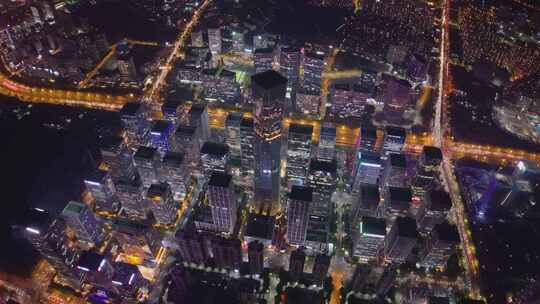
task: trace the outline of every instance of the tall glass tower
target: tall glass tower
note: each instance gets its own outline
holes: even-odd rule
[[[270,70],[265,72],[253,75],[251,79],[252,87],[252,95],[255,103],[254,118],[255,144],[255,166],[254,183],[255,201],[258,207],[266,209],[274,209],[279,206],[280,169],[281,135],[283,112],[287,83],[287,79],[274,70]]]

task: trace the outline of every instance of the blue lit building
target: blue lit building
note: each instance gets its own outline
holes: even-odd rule
[[[158,150],[161,155],[164,155],[169,148],[169,140],[172,130],[172,125],[169,121],[163,120],[154,120],[149,136],[148,146],[152,147]]]

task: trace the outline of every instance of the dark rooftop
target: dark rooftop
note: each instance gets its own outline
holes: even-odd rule
[[[255,48],[254,54],[274,53],[273,52],[273,48],[257,48],[256,50]]]
[[[243,118],[240,124],[241,127],[246,128],[253,128],[254,124],[254,122],[253,118],[249,117],[244,117],[246,118]]]
[[[212,172],[212,174],[208,183],[209,186],[220,187],[228,187],[230,184],[232,180],[232,176],[228,174],[219,172]]]
[[[457,227],[446,222],[443,223],[435,225],[434,230],[437,234],[438,235],[438,239],[444,241],[456,244],[460,244],[460,238],[459,233]]]
[[[271,216],[252,213],[250,213],[248,217],[246,228],[244,235],[250,237],[258,238],[262,239],[271,240],[273,235],[274,228],[275,222],[275,218]]]
[[[170,165],[175,167],[179,167],[182,163],[184,158],[184,154],[180,152],[176,152],[168,151],[164,156],[162,162],[165,164]]]
[[[337,162],[335,158],[331,161],[325,161],[316,159],[312,159],[310,163],[309,171],[312,172],[319,171],[328,172],[334,175],[337,171]]]
[[[389,187],[390,201],[391,202],[395,201],[410,202],[412,201],[412,193],[410,188]]]
[[[90,271],[95,271],[97,272],[100,266],[100,265],[105,258],[105,256],[92,251],[86,251],[81,254],[81,255],[77,263],[78,268],[82,268],[87,269]]]
[[[243,114],[239,112],[230,112],[227,116],[226,120],[225,125],[240,125],[241,122],[243,118]]]
[[[450,301],[448,297],[440,297],[430,296],[429,299],[428,303],[431,304],[450,304]]]
[[[379,189],[377,185],[365,184],[364,184],[360,186],[361,196],[362,199],[370,200],[380,200],[380,193]]]
[[[163,113],[167,113],[167,114],[171,113],[173,114],[177,114],[178,108],[184,104],[184,102],[179,100],[173,99],[169,100],[166,100],[163,104],[161,108]]]
[[[380,156],[378,153],[374,152],[366,151],[362,151],[361,156],[361,162],[372,163],[376,164],[380,164],[381,162]]]
[[[166,193],[170,191],[170,189],[169,184],[165,183],[160,183],[156,184],[151,184],[147,192],[147,197],[150,198],[158,196],[163,197]]]
[[[417,229],[416,222],[414,219],[407,217],[398,217],[393,225],[397,225],[398,231],[398,235],[401,237],[414,238],[418,238],[418,234]]]
[[[428,160],[442,160],[443,156],[442,157],[442,152],[440,148],[431,146],[424,146],[423,149],[423,153]]]
[[[406,158],[404,154],[400,153],[391,153],[389,159],[390,159],[390,163],[392,167],[406,168]]]
[[[124,139],[120,136],[106,136],[102,138],[101,138],[98,143],[98,147],[103,150],[112,151],[116,151],[122,144]]]
[[[210,142],[206,141],[203,145],[201,149],[201,154],[208,154],[213,155],[222,156],[226,155],[229,151],[228,145],[214,142]]]
[[[377,235],[386,235],[386,224],[385,219],[366,216],[362,218],[360,228],[360,233],[367,233]]]
[[[195,134],[197,129],[197,127],[188,125],[179,125],[175,133],[175,135],[180,136],[191,136]]]
[[[191,116],[196,115],[200,115],[205,111],[206,107],[204,104],[193,104],[190,109],[189,114]]]
[[[286,85],[287,81],[287,78],[286,78],[279,73],[273,70],[269,70],[264,72],[253,75],[251,78],[252,83],[255,83],[260,87],[264,89],[270,89],[278,86],[282,86]]]
[[[159,134],[163,133],[168,129],[170,128],[170,122],[165,120],[154,120],[153,125],[151,131],[153,133],[159,133]]]
[[[300,133],[308,135],[311,135],[313,132],[313,126],[309,125],[293,124],[295,123],[289,125],[289,133]]]
[[[125,104],[119,112],[121,116],[135,116],[139,114],[142,110],[143,106],[141,103],[135,102],[129,102]]]
[[[93,182],[97,183],[101,183],[108,173],[108,171],[104,170],[99,170],[99,169],[92,172],[92,174],[83,180]]]
[[[385,129],[386,134],[393,136],[404,137],[406,137],[406,131],[404,128],[391,126],[386,126]]]
[[[369,125],[365,124],[361,126],[361,139],[364,138],[376,139],[377,135],[377,130],[373,125]]]
[[[429,200],[431,203],[430,209],[436,211],[448,211],[451,209],[452,205],[451,199],[449,195],[446,191],[440,190],[433,190],[428,192],[428,196]]]
[[[323,123],[321,126],[321,132],[320,130],[321,135],[331,135],[336,136],[337,133],[335,124],[329,123]]]
[[[292,186],[291,191],[289,196],[290,198],[291,199],[311,202],[312,200],[312,189],[311,187],[297,186]]]
[[[156,148],[144,146],[139,146],[134,156],[135,159],[151,159],[155,157],[157,152]]]

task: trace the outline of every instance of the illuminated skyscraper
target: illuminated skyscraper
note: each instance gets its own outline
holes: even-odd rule
[[[169,149],[169,143],[170,135],[172,131],[172,126],[170,122],[166,120],[153,120],[152,125],[149,136],[148,146],[152,147],[158,150],[160,155],[164,155]]]
[[[460,243],[460,239],[457,227],[446,222],[436,225],[426,241],[425,245],[421,253],[421,257],[420,266],[428,268],[446,268],[447,262],[451,255],[456,252],[457,247]]]
[[[205,142],[201,149],[200,154],[201,171],[204,175],[207,180],[209,180],[213,172],[217,172],[226,173],[230,172],[230,155],[228,146],[224,144],[212,142]]]
[[[321,100],[321,92],[318,90],[311,90],[303,88],[297,88],[295,95],[294,106],[294,110],[296,113],[317,116],[320,114]]]
[[[354,179],[352,187],[352,192],[358,192],[362,184],[378,185],[381,174],[382,168],[381,159],[379,154],[371,152],[359,152],[359,158],[357,163],[353,172]]]
[[[274,71],[268,71],[262,73],[253,75],[251,80],[252,84],[252,94],[255,103],[254,118],[254,128],[256,136],[255,143],[255,171],[254,180],[255,200],[257,205],[264,205],[277,206],[279,203],[280,171],[281,161],[280,153],[281,149],[281,129],[283,113],[283,108],[286,90],[287,79]]]
[[[163,158],[157,167],[158,177],[161,182],[165,182],[169,184],[174,195],[177,199],[183,198],[186,193],[190,180],[190,170],[186,167],[183,154],[176,152],[166,152]]]
[[[241,144],[241,161],[242,175],[247,178],[250,190],[253,188],[253,180],[255,169],[255,150],[256,138],[254,128],[254,123],[253,118],[243,118],[240,124]]]
[[[133,157],[135,166],[136,167],[144,187],[147,188],[152,184],[158,182],[157,168],[159,164],[160,157],[157,149],[151,147],[139,146]]]
[[[320,91],[321,87],[322,75],[324,68],[324,57],[315,53],[306,53],[304,56],[304,74],[303,87],[307,89],[311,89],[313,90]]]
[[[354,211],[353,225],[358,225],[360,218],[364,216],[375,217],[379,216],[380,201],[381,201],[379,189],[378,185],[366,184],[361,184],[359,191],[358,198],[354,207]]]
[[[143,187],[141,181],[138,179],[134,180],[120,179],[115,183],[116,191],[116,196],[117,196],[122,208],[120,213],[122,217],[125,217],[132,221],[143,221],[147,219],[147,208],[143,200]]]
[[[306,238],[309,217],[312,201],[312,190],[310,187],[296,186],[292,186],[291,191],[289,195],[287,209],[287,238],[289,243],[295,245],[304,245]]]
[[[398,217],[392,226],[387,236],[384,252],[386,260],[392,263],[400,264],[405,262],[418,242],[419,237],[416,226],[416,222],[412,219],[407,217]]]
[[[57,280],[66,284],[74,288],[79,288],[80,284],[77,275],[73,266],[74,262],[78,259],[77,252],[69,247],[69,241],[66,234],[66,224],[64,220],[60,218],[55,220],[45,211],[41,209],[32,209],[26,218],[30,221],[24,225],[24,236],[33,246],[36,250],[54,269],[57,275]]]
[[[253,274],[258,274],[262,273],[264,265],[264,258],[263,254],[264,250],[264,247],[262,243],[257,241],[253,241],[248,244],[248,258],[250,273]]]
[[[210,139],[210,132],[208,120],[208,111],[206,106],[201,104],[193,104],[187,115],[187,125],[197,128],[199,133],[200,146],[206,141]]]
[[[274,58],[274,52],[273,48],[258,48],[260,49],[255,49],[253,54],[255,69],[255,73],[261,73],[270,70],[272,70]]]
[[[280,52],[280,57],[279,61],[280,67],[280,72],[283,76],[287,78],[287,93],[290,97],[291,92],[296,90],[298,85],[299,75],[301,56],[300,49],[296,48],[282,48]]]
[[[112,178],[114,179],[123,178],[131,180],[135,179],[137,173],[133,161],[132,155],[123,138],[119,136],[108,136],[101,139],[98,145],[100,150],[103,161],[107,166]]]
[[[425,195],[424,194],[432,188],[434,181],[439,171],[440,164],[442,161],[442,153],[440,149],[436,147],[424,146],[422,154],[418,162],[417,166],[416,175],[413,181],[412,186],[413,191],[415,195],[421,198]]]
[[[309,168],[309,175],[306,184],[313,189],[313,202],[311,210],[311,214],[322,216],[328,216],[332,210],[331,198],[336,189],[337,181],[337,163],[335,159],[331,161],[323,161],[316,159],[312,159]]]
[[[149,130],[149,124],[146,118],[146,111],[145,107],[142,103],[134,102],[129,102],[124,105],[120,111],[120,115],[122,126],[126,133],[128,145],[131,147],[135,147],[146,142],[146,137]]]
[[[243,114],[239,112],[233,112],[229,113],[225,122],[225,141],[230,151],[231,159],[237,160],[241,160],[241,143],[242,139],[241,132],[240,127],[241,129],[241,123],[243,119]]]
[[[221,28],[209,28],[208,31],[209,48],[210,50],[213,54],[217,54],[221,53],[222,49],[222,45]]]
[[[405,155],[396,153],[390,153],[385,165],[383,176],[381,183],[381,187],[405,187],[408,183],[406,179],[407,161]]]
[[[335,158],[336,154],[336,126],[332,123],[326,122],[321,125],[320,135],[317,150],[317,156],[316,154],[317,159],[327,161],[331,161]]]
[[[140,290],[147,282],[142,275],[137,266],[131,264],[120,262],[116,262],[112,264],[114,274],[111,281],[117,294],[122,294],[123,299],[127,300],[136,301]]]
[[[179,152],[183,153],[185,160],[184,160],[186,165],[190,170],[191,172],[195,172],[199,170],[200,151],[202,146],[201,141],[200,129],[196,127],[187,125],[179,125],[172,139],[172,151]]]
[[[287,161],[286,174],[290,185],[293,184],[303,185],[308,173],[310,160],[311,160],[311,147],[313,128],[311,125],[307,125],[291,124],[289,127],[287,153]]]
[[[217,230],[228,233],[232,233],[235,225],[238,206],[235,193],[234,192],[232,180],[232,176],[228,174],[214,171],[211,175],[208,185],[208,199],[211,210],[213,222]]]
[[[146,196],[146,200],[150,210],[151,210],[158,225],[169,225],[173,224],[177,217],[178,207],[179,209],[179,204],[173,200],[172,194],[169,185],[166,183],[161,183],[157,184],[152,184],[148,190]]]
[[[398,127],[387,126],[385,129],[383,141],[382,146],[382,151],[381,155],[385,158],[387,157],[389,153],[393,152],[394,153],[400,153],[405,143],[407,134],[405,129]]]
[[[417,223],[419,230],[423,233],[430,232],[436,224],[443,223],[447,217],[452,207],[452,204],[450,196],[446,191],[442,190],[431,190],[426,193],[425,200],[421,204],[416,215]]]
[[[116,190],[112,180],[108,171],[100,170],[95,171],[90,177],[84,179],[84,183],[86,188],[90,193],[92,197],[94,205],[97,211],[103,211],[112,213],[116,213],[120,206],[117,198],[115,194]]]
[[[407,216],[411,207],[412,201],[412,193],[409,187],[389,187],[384,189],[384,193],[385,213],[387,218],[393,218],[403,216]]]
[[[384,218],[376,218],[367,216],[363,216],[360,220],[358,225],[353,229],[353,255],[359,258],[359,262],[363,263],[367,263],[378,259],[382,253],[386,236],[386,224]]]
[[[89,243],[95,246],[99,245],[103,239],[105,232],[100,222],[98,222],[93,212],[85,204],[78,202],[70,201],[61,213],[60,217],[65,220],[68,227],[74,232],[77,239],[81,241]]]
[[[318,284],[321,284],[326,277],[327,275],[331,260],[331,256],[329,256],[324,254],[320,254],[315,257],[315,261],[312,272],[315,280],[316,280]]]
[[[409,82],[402,79],[392,78],[385,79],[386,83],[386,88],[382,96],[381,102],[384,103],[384,107],[383,111],[384,115],[386,121],[394,124],[398,124],[402,122],[404,112],[410,105],[411,98],[410,97],[411,86]]]

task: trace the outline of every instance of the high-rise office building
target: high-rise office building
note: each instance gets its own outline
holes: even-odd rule
[[[412,190],[408,187],[389,187],[384,189],[385,212],[385,216],[392,218],[397,217],[403,216],[407,216],[409,212],[412,202]]]
[[[208,34],[209,48],[213,55],[214,54],[218,54],[222,52],[222,41],[221,28],[209,28],[208,30]]]
[[[362,184],[378,185],[381,175],[382,167],[381,158],[379,154],[371,152],[360,152],[358,157],[358,161],[353,171],[353,176],[354,178],[352,188],[352,192],[358,192]]]
[[[230,155],[232,160],[241,160],[241,141],[242,143],[241,125],[243,118],[243,114],[239,112],[232,112],[227,115],[225,123],[225,141],[230,151]]]
[[[187,167],[189,168],[191,172],[197,172],[199,168],[200,153],[201,147],[201,140],[200,129],[196,127],[187,125],[179,125],[176,131],[173,136],[172,141],[172,151],[179,152],[183,153],[185,162]]]
[[[179,230],[175,236],[176,241],[178,245],[178,251],[182,261],[193,263],[201,265],[205,263],[206,259],[206,250],[203,241],[203,239],[199,233],[192,231],[185,231]]]
[[[309,168],[309,175],[306,184],[313,189],[313,203],[311,209],[311,214],[320,215],[330,215],[332,207],[331,198],[336,189],[337,183],[337,163],[335,159],[331,161],[323,161],[316,159],[312,159]]]
[[[137,266],[131,264],[120,262],[116,262],[112,264],[113,270],[113,276],[111,281],[117,294],[121,294],[124,299],[127,300],[136,301],[139,294],[141,288],[145,286],[147,282],[142,275]]]
[[[272,70],[273,66],[274,58],[274,49],[272,48],[259,48],[254,50],[253,56],[255,68],[255,73],[261,73],[270,70]]]
[[[217,230],[228,233],[232,233],[236,222],[237,206],[236,196],[233,189],[232,176],[228,174],[215,171],[211,174],[208,184],[208,197],[212,215],[213,222]]]
[[[317,156],[316,154],[317,159],[327,161],[332,161],[336,156],[336,138],[337,134],[335,124],[328,122],[324,122],[321,126],[320,134],[319,139],[317,150]]]
[[[407,160],[405,154],[390,153],[386,161],[382,179],[381,184],[382,187],[404,187],[408,184],[407,179]]]
[[[359,223],[355,229],[353,235],[353,256],[357,257],[360,263],[367,263],[379,259],[381,256],[386,236],[386,224],[384,219],[367,216],[363,216],[359,221]]]
[[[255,164],[254,184],[255,200],[257,205],[264,205],[277,206],[279,203],[279,198],[281,155],[281,129],[283,114],[283,108],[286,90],[287,79],[273,70],[253,75],[251,79],[252,83],[252,94],[255,103],[254,118],[254,128],[256,136],[255,143]]]
[[[420,198],[423,198],[424,194],[432,188],[435,179],[439,171],[440,164],[442,161],[442,153],[440,149],[436,147],[428,146],[424,146],[422,154],[419,159],[417,166],[416,175],[412,183],[412,188],[415,195]]]
[[[173,224],[177,217],[178,210],[179,206],[173,199],[170,187],[167,183],[151,184],[146,195],[146,200],[150,210],[151,210],[157,224],[166,226]]]
[[[312,190],[310,187],[298,186],[292,186],[291,191],[289,195],[287,209],[287,239],[290,244],[299,245],[304,245],[306,238],[309,217],[312,200]]]
[[[301,247],[291,252],[290,256],[289,265],[289,271],[292,281],[297,281],[302,278],[304,271],[304,263],[305,265],[306,254],[303,247]]]
[[[294,90],[295,91],[298,85],[300,68],[301,54],[300,49],[296,48],[282,48],[280,52],[279,62],[280,66],[280,72],[283,76],[287,78],[287,93],[289,97]]]
[[[94,206],[97,211],[103,211],[108,213],[115,214],[120,207],[118,200],[115,194],[116,190],[109,172],[104,170],[97,170],[90,176],[84,179],[85,187],[91,195]]]
[[[384,131],[384,136],[382,146],[382,156],[386,158],[389,153],[400,153],[405,143],[406,138],[407,134],[405,129],[398,127],[387,126]]]
[[[141,182],[139,179],[133,180],[124,179],[120,179],[115,182],[116,191],[116,195],[119,201],[121,206],[121,210],[120,215],[129,219],[133,221],[143,221],[147,219],[147,212],[144,201],[143,194],[143,187]]]
[[[230,155],[228,146],[224,144],[212,142],[205,142],[202,147],[200,153],[200,159],[201,171],[204,175],[207,180],[210,179],[213,172],[217,172],[226,173],[230,172]]]
[[[381,101],[384,105],[383,112],[385,120],[390,123],[397,124],[401,123],[403,120],[403,115],[405,111],[410,105],[411,97],[410,98],[411,85],[407,80],[399,79],[392,77],[383,77],[386,87],[382,95],[382,99]]]
[[[460,243],[460,237],[456,226],[445,222],[446,223],[437,224],[427,239],[421,254],[422,257],[420,262],[420,266],[428,268],[437,268],[442,269],[446,268],[447,262],[451,255],[456,252],[457,247]]]
[[[98,144],[103,161],[107,166],[113,180],[120,178],[134,179],[136,175],[136,169],[135,169],[131,152],[128,148],[123,138],[119,136],[108,136],[103,138],[102,138]]]
[[[162,105],[161,110],[163,115],[163,119],[169,122],[171,126],[172,130],[170,130],[171,133],[175,130],[180,121],[180,119],[184,114],[186,106],[183,99],[170,98],[172,99],[166,99]]]
[[[123,128],[126,133],[127,142],[130,147],[135,147],[145,143],[149,127],[149,124],[146,118],[146,110],[144,104],[136,102],[130,102],[125,104],[119,112]]]
[[[159,164],[157,168],[158,175],[159,181],[168,183],[175,197],[179,199],[184,197],[186,194],[188,186],[190,182],[190,171],[185,164],[184,155],[178,152],[166,152],[164,156]]]
[[[384,251],[385,257],[388,262],[398,264],[406,262],[417,242],[419,237],[416,226],[416,222],[412,219],[407,217],[398,217],[393,224],[387,236]]]
[[[223,268],[230,269],[239,270],[242,262],[241,243],[239,239],[228,239],[218,236],[216,236],[211,239],[211,244],[213,256],[215,262],[218,267]]]
[[[252,118],[243,118],[240,124],[241,146],[241,163],[242,173],[248,180],[249,187],[247,188],[253,189],[253,178],[255,170],[255,156],[254,152],[255,144],[256,143],[255,138],[254,123]]]
[[[165,120],[153,120],[152,124],[148,138],[148,146],[152,147],[158,150],[159,154],[163,156],[165,152],[169,150],[169,143],[170,135],[172,131],[172,125],[169,121]]]
[[[368,279],[370,275],[372,272],[372,266],[361,263],[357,263],[356,266],[353,276],[351,280],[350,285],[351,290],[352,290],[357,293],[363,293],[368,290],[367,289],[368,283]]]
[[[135,153],[133,158],[135,166],[139,175],[144,188],[148,188],[152,184],[157,183],[159,179],[158,177],[157,170],[160,160],[160,156],[156,148],[149,147],[143,146],[139,146]]]
[[[311,148],[313,128],[311,125],[307,125],[291,124],[289,127],[287,153],[287,161],[286,174],[290,184],[294,184],[303,185],[308,173],[310,160],[311,160]]]
[[[57,275],[57,280],[74,288],[79,288],[80,284],[77,275],[73,266],[74,262],[78,259],[76,250],[70,248],[68,238],[66,234],[66,222],[61,218],[57,219],[53,219],[49,213],[41,209],[32,209],[26,218],[30,221],[24,225],[24,236],[32,244],[35,249],[54,269]]]
[[[368,152],[375,152],[376,148],[377,136],[377,131],[376,127],[371,124],[362,124],[360,129],[360,133],[356,145],[356,152],[359,153],[367,151]]]
[[[392,264],[385,267],[376,285],[376,293],[378,297],[385,297],[393,286],[397,276],[397,266]]]
[[[353,225],[357,226],[361,217],[366,216],[372,217],[376,217],[380,216],[379,212],[380,206],[380,193],[378,185],[368,184],[361,184],[359,191],[358,198],[354,207],[354,218]]]
[[[257,241],[253,241],[248,244],[248,257],[249,269],[251,274],[261,274],[263,270],[264,264],[264,258],[263,254],[264,250],[264,247],[262,243]]]
[[[208,117],[208,111],[206,106],[201,104],[193,104],[186,116],[187,120],[186,124],[190,126],[195,127],[199,130],[199,136],[200,144],[202,147],[202,144],[210,139],[210,131]]]
[[[99,245],[105,236],[105,232],[101,223],[96,218],[93,212],[85,204],[78,202],[70,201],[62,211],[60,217],[65,220],[67,227],[74,232],[77,240],[88,243],[95,246]]]
[[[304,63],[303,61],[304,70],[303,87],[309,89],[320,91],[321,88],[322,74],[324,70],[324,56],[309,52],[304,54]]]
[[[308,89],[301,87],[303,88],[298,88],[295,92],[295,96],[293,106],[294,104],[294,110],[296,113],[314,116],[319,116],[321,111],[321,91],[312,89]]]
[[[93,251],[84,251],[80,256],[76,264],[77,270],[79,270],[79,274],[82,282],[91,286],[101,288],[105,288],[111,285],[112,278],[114,274],[114,269],[106,256]]]
[[[331,256],[329,256],[324,254],[320,254],[315,257],[315,260],[312,273],[314,278],[319,285],[323,282],[327,275],[331,260]]]
[[[442,190],[432,190],[428,192],[427,191],[425,199],[421,204],[419,208],[416,216],[417,220],[417,224],[421,232],[430,232],[436,224],[443,223],[447,217],[452,207],[452,204],[450,196],[446,191]]]

